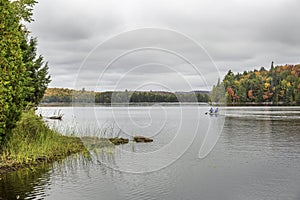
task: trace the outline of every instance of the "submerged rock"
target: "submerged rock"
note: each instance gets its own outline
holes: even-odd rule
[[[138,143],[142,143],[153,142],[153,139],[144,137],[142,136],[135,136],[133,139],[134,141]]]
[[[115,137],[117,138],[109,138],[109,141],[115,145],[125,144],[129,142],[129,139],[123,138],[119,138]]]

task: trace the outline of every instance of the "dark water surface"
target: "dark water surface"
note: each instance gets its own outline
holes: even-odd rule
[[[120,136],[130,138],[136,135],[144,135],[154,139],[154,143],[144,144],[130,143],[119,147],[100,149],[91,152],[91,156],[74,155],[62,161],[47,165],[34,170],[24,170],[1,176],[0,184],[0,199],[123,199],[188,199],[237,200],[274,199],[293,200],[300,199],[300,107],[237,107],[221,108],[221,114],[217,116],[204,115],[208,108],[195,106],[171,107],[153,106],[149,107],[82,107],[78,108],[64,107],[39,108],[39,112],[46,116],[60,109],[64,116],[63,122],[49,121],[50,125],[64,132],[71,132],[80,136],[90,135],[105,136]]]

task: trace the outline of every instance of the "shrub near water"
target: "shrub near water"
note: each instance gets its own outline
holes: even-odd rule
[[[36,164],[43,161],[49,161],[65,157],[65,156],[84,150],[84,147],[82,143],[79,138],[64,136],[55,131],[50,129],[44,122],[41,118],[35,115],[34,111],[30,111],[23,113],[21,121],[17,122],[17,127],[13,130],[12,134],[7,140],[6,144],[2,150],[2,154],[0,158],[1,162],[0,167],[7,166],[15,166],[27,164]]]

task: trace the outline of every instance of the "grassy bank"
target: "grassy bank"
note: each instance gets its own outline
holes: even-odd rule
[[[17,127],[13,131],[11,135],[2,147],[0,151],[0,174],[15,170],[26,167],[30,167],[30,168],[45,162],[52,162],[63,158],[74,153],[85,151],[85,147],[79,138],[73,137],[64,136],[57,132],[53,130],[49,129],[42,119],[35,115],[34,111],[24,112],[21,121],[18,122]]]

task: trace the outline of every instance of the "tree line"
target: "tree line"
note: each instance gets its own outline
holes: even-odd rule
[[[267,103],[275,105],[283,104],[284,105],[300,105],[300,64],[296,65],[282,65],[274,67],[274,63],[272,62],[270,70],[266,70],[263,66],[258,70],[249,71],[245,71],[242,73],[233,73],[230,69],[221,83],[219,82],[213,88],[211,94],[211,100],[214,102],[226,102],[229,104],[254,103]]]
[[[22,112],[26,109],[30,109],[37,106],[43,97],[45,91],[50,80],[50,76],[48,74],[48,64],[43,61],[43,57],[36,54],[37,39],[31,36],[23,22],[29,23],[33,21],[32,16],[32,10],[37,1],[33,0],[21,0],[17,1],[1,0],[0,3],[0,144],[3,144],[4,141],[9,138],[10,133],[20,119]]]
[[[104,104],[119,103],[130,103],[153,102],[209,102],[209,92],[174,92],[176,93],[161,91],[117,91],[97,92],[87,91],[83,89],[81,90],[76,90],[61,88],[48,88],[43,99],[42,98],[42,103],[69,103],[73,102],[82,103],[100,103]]]

